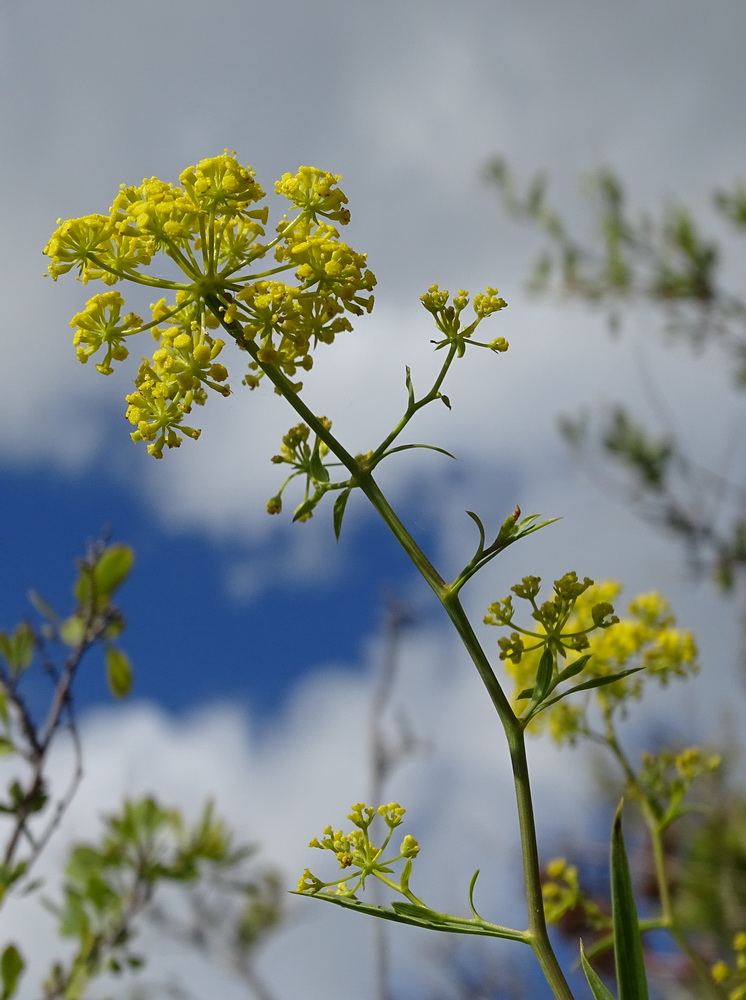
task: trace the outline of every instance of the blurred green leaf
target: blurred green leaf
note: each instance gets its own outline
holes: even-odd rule
[[[125,698],[132,690],[132,671],[130,661],[124,652],[113,646],[109,646],[106,651],[106,674],[109,687],[115,698]]]
[[[61,640],[67,645],[73,647],[79,645],[85,636],[86,630],[85,622],[78,615],[74,614],[64,621],[61,625],[59,630]]]
[[[57,612],[35,591],[30,591],[28,595],[29,600],[33,607],[50,623],[56,628],[60,627],[61,619]]]
[[[10,635],[0,631],[0,653],[6,661],[12,673],[16,675],[20,673],[30,665],[34,654],[35,638],[34,631],[28,623],[22,622],[16,628],[14,632]]]
[[[125,580],[131,571],[134,563],[134,552],[131,547],[123,544],[115,544],[107,547],[98,560],[94,569],[94,580],[98,596],[111,595]]]
[[[28,866],[26,862],[20,862],[17,864],[11,865],[0,863],[0,901],[1,903],[8,889],[24,876]]]
[[[2,986],[2,992],[0,996],[0,1000],[8,1000],[15,992],[18,980],[25,966],[25,962],[15,945],[9,944],[4,950],[0,959],[0,979]]]

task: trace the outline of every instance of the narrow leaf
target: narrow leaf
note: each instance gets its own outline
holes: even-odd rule
[[[431,910],[426,907],[416,905],[408,902],[398,901],[393,901],[391,905],[392,909],[398,914],[413,918],[418,921],[424,921],[428,923],[446,923],[449,919],[447,915]]]
[[[411,377],[411,369],[407,366],[405,369],[405,382],[408,394],[408,407],[411,408],[415,402],[415,397],[413,385]]]
[[[582,940],[580,941],[580,954],[581,964],[592,993],[595,1000],[614,1000],[613,996],[603,983],[598,975],[592,967],[586,956]]]
[[[534,692],[534,697],[537,702],[541,702],[550,688],[554,670],[554,655],[552,651],[549,647],[545,647],[542,653],[539,664]]]
[[[412,859],[408,858],[403,867],[400,879],[400,884],[404,892],[408,891],[409,883],[412,867]]]
[[[644,669],[643,667],[637,667],[624,670],[612,675],[608,675],[603,677],[596,677],[575,686],[567,692],[569,694],[578,691],[591,689],[608,685],[637,672]]]
[[[340,493],[334,502],[333,511],[333,526],[336,540],[339,540],[343,518],[347,503],[352,490],[349,488]]]
[[[484,550],[485,536],[485,530],[482,522],[476,513],[468,510],[465,512],[476,524],[478,528],[480,539],[475,558],[481,556]]]
[[[544,703],[542,708],[546,708],[564,698],[579,691],[592,689],[608,685],[624,677],[640,671],[644,667],[636,667],[624,670],[612,675],[608,675],[603,677],[596,677],[575,686],[561,693]]]
[[[109,687],[115,698],[125,698],[132,690],[132,671],[129,659],[124,652],[113,646],[109,646],[106,651],[106,671]]]
[[[473,897],[476,883],[480,873],[480,869],[476,869],[470,881],[468,893],[469,906],[475,918],[481,920],[482,918],[475,907]]]
[[[31,590],[28,594],[28,598],[33,607],[49,622],[57,628],[61,625],[61,620],[58,614],[39,594]]]
[[[334,894],[320,893],[312,898],[388,920],[450,933],[495,937],[513,940],[525,940],[524,932],[489,924],[483,925],[469,921],[459,921],[423,908],[404,903],[394,902],[391,908],[367,903],[359,899]],[[297,895],[310,895],[307,893],[297,893]]]
[[[582,671],[582,670],[590,659],[593,654],[585,654],[566,666],[559,674],[557,679],[558,683],[566,680]]]
[[[617,809],[612,826],[611,849],[611,889],[615,960],[619,1000],[647,1000],[648,996],[641,937],[622,830],[621,820],[623,800]]]
[[[380,458],[399,452],[418,448],[432,450],[452,459],[456,460],[455,456],[447,450],[440,447],[422,443],[413,443],[411,444],[401,445],[387,450]]]

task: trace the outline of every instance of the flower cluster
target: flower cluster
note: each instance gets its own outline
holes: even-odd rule
[[[560,684],[572,678],[572,687],[543,704],[550,709],[537,722],[548,721],[550,733],[557,742],[572,742],[587,729],[588,701],[568,703],[564,696],[574,691],[592,692],[603,713],[609,717],[626,699],[641,697],[646,679],[655,678],[663,686],[673,677],[685,677],[697,671],[697,649],[691,632],[675,629],[675,620],[665,599],[658,593],[641,594],[628,605],[629,617],[621,620],[614,615],[612,603],[622,588],[616,583],[608,582],[596,585],[588,578],[580,582],[573,572],[555,582],[552,600],[537,603],[541,579],[529,576],[512,588],[513,594],[529,603],[536,628],[530,629],[515,624],[512,595],[490,606],[484,622],[514,629],[509,635],[498,640],[500,655],[515,683],[515,702],[531,698],[534,704],[538,676],[545,671],[542,698],[555,691]],[[571,650],[583,654],[561,670],[557,665],[557,658],[566,658]],[[532,718],[539,713],[532,709]]]
[[[348,818],[355,827],[348,834],[340,830],[334,831],[331,826],[326,827],[320,840],[314,837],[309,843],[310,847],[331,851],[335,856],[341,870],[352,870],[355,884],[348,885],[350,874],[325,883],[315,876],[309,869],[305,870],[298,883],[297,892],[314,895],[322,890],[342,896],[353,898],[358,890],[365,887],[366,878],[372,875],[391,888],[411,898],[408,888],[408,879],[411,862],[419,853],[419,845],[415,838],[408,834],[403,837],[398,850],[393,849],[390,856],[384,857],[395,829],[401,825],[406,810],[397,803],[390,803],[379,806],[377,810],[362,803],[354,804]],[[369,836],[369,829],[376,815],[382,818],[389,830],[380,846],[376,846]],[[401,860],[405,861],[404,870],[398,883],[389,877],[393,872],[392,865]]]
[[[375,277],[366,266],[366,258],[342,241],[334,224],[348,223],[347,199],[337,185],[340,177],[309,167],[301,167],[296,175],[286,174],[275,184],[276,192],[291,203],[292,211],[281,219],[273,235],[267,236],[269,206],[260,204],[266,196],[252,171],[228,152],[183,170],[179,187],[152,177],[138,186],[122,185],[107,214],[61,221],[43,251],[49,257],[48,274],[54,279],[73,270],[84,284],[97,279],[110,286],[125,280],[171,294],[151,305],[152,320],[145,322],[134,313],[124,313],[124,298],[113,290],[94,296],[71,321],[78,358],[83,362],[102,352],[97,369],[106,375],[130,353],[124,339],[148,330],[159,345],[151,359],[144,359],[128,401],[127,418],[136,426],[132,439],[147,441],[150,454],[161,458],[164,447],[179,447],[183,434],[195,438],[200,432],[182,422],[194,404],[204,404],[209,391],[228,396],[227,369],[216,360],[224,345],[212,333],[220,325],[251,358],[242,381],[252,389],[271,368],[290,378],[313,367],[312,352],[318,343],[332,343],[338,333],[353,329],[349,318],[371,310]],[[156,260],[173,262],[160,276],[148,271]]]
[[[585,894],[580,885],[577,867],[568,863],[565,858],[555,858],[547,865],[545,874],[542,880],[542,894],[546,919],[553,924],[572,918],[573,923],[581,922],[582,926],[596,930],[609,928],[611,922],[609,916],[589,897]]]
[[[435,342],[437,349],[453,345],[456,349],[457,356],[461,357],[465,352],[467,344],[484,347],[496,352],[505,352],[509,346],[508,341],[501,336],[487,343],[475,341],[472,336],[480,322],[489,315],[506,307],[507,303],[498,293],[497,289],[488,286],[485,292],[474,296],[472,307],[475,317],[469,325],[462,326],[461,314],[469,302],[468,291],[460,290],[449,304],[450,293],[446,290],[441,290],[438,285],[433,285],[420,297],[425,309],[433,315],[438,329],[443,335],[443,339]]]
[[[271,514],[279,514],[282,510],[282,494],[289,483],[298,476],[304,476],[306,481],[304,502],[296,512],[294,520],[305,521],[312,517],[313,510],[324,492],[330,489],[340,488],[340,484],[332,484],[329,480],[328,466],[323,463],[323,459],[328,453],[328,448],[324,442],[316,438],[313,444],[309,444],[310,428],[304,422],[293,427],[283,436],[280,452],[272,457],[271,461],[275,464],[289,464],[293,470],[285,480],[277,494],[266,503],[267,511]],[[326,417],[320,415],[319,424],[329,431],[333,423]]]
[[[626,794],[631,797],[644,798],[651,806],[660,824],[665,828],[684,811],[683,802],[693,782],[697,779],[717,769],[721,763],[721,757],[716,754],[705,754],[700,747],[689,747],[679,751],[664,750],[656,754],[646,752],[642,753],[641,766],[634,782],[628,782]]]
[[[717,962],[711,970],[714,980],[728,990],[727,996],[729,1000],[743,1000],[746,995],[746,932],[742,931],[735,934],[733,941],[733,947],[735,954],[735,960],[733,968],[723,961]]]

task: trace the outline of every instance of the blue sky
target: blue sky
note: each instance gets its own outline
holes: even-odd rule
[[[675,711],[693,729],[739,701],[734,615],[686,577],[677,548],[599,492],[569,460],[556,433],[557,414],[623,397],[654,418],[649,373],[697,454],[724,464],[729,441],[742,468],[741,408],[716,357],[662,349],[655,316],[634,310],[623,338],[609,340],[601,317],[576,307],[528,301],[522,284],[538,246],[531,235],[505,217],[482,175],[488,157],[502,153],[521,175],[545,168],[554,175],[553,198],[582,225],[588,219],[578,195],[578,177],[601,164],[615,165],[641,209],[680,198],[704,210],[711,190],[743,177],[744,7],[724,1],[601,4],[593,0],[341,2],[214,0],[208,7],[167,0],[37,0],[3,7],[0,20],[3,323],[0,328],[6,372],[0,403],[0,628],[15,624],[30,587],[64,608],[74,558],[105,528],[136,549],[136,572],[120,596],[137,683],[129,706],[112,707],[98,664],[81,676],[77,699],[87,746],[88,775],[68,822],[73,837],[123,794],[157,786],[188,810],[199,794],[214,792],[234,822],[296,876],[309,861],[304,845],[320,823],[338,822],[369,786],[363,728],[382,653],[382,602],[391,591],[411,604],[417,620],[404,642],[397,696],[432,752],[404,765],[390,789],[432,834],[432,882],[462,820],[476,825],[475,858],[462,859],[446,889],[461,901],[469,873],[496,850],[495,886],[512,865],[507,775],[484,761],[503,752],[491,715],[424,587],[362,503],[351,504],[340,544],[333,541],[329,510],[302,526],[263,511],[278,482],[270,458],[294,417],[266,390],[209,401],[202,437],[156,463],[129,440],[122,404],[132,371],[105,378],[75,361],[68,322],[91,291],[72,281],[44,279],[41,250],[59,218],[106,210],[119,186],[154,174],[174,181],[185,166],[230,147],[268,189],[280,174],[306,163],[342,174],[352,213],[349,241],[368,255],[379,280],[376,310],[348,337],[319,355],[305,392],[312,407],[329,415],[350,451],[374,446],[402,412],[405,363],[421,387],[433,369],[431,326],[417,299],[431,283],[474,291],[496,284],[510,305],[491,325],[512,344],[506,356],[465,359],[450,384],[453,413],[439,406],[424,413],[411,436],[453,450],[457,463],[424,451],[390,461],[381,478],[394,504],[448,575],[469,559],[475,540],[467,508],[498,525],[515,506],[565,520],[512,550],[465,594],[475,617],[528,571],[550,579],[567,571],[622,578],[630,591],[661,588],[701,639],[711,674]],[[301,920],[265,959],[280,996],[346,998],[350,969],[369,962],[367,932],[325,913],[311,929]],[[548,747],[533,756],[543,830],[574,829],[584,801]],[[320,976],[300,981],[281,958],[284,947],[314,956]],[[436,787],[458,804],[436,824]],[[344,962],[328,942],[347,934]]]

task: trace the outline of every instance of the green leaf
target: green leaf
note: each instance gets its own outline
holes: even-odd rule
[[[560,683],[581,672],[593,654],[589,653],[583,655],[565,667],[559,674],[557,678],[557,682]]]
[[[475,558],[479,558],[484,551],[485,535],[485,531],[483,523],[476,513],[468,510],[465,512],[477,525],[480,537],[479,544],[476,551]]]
[[[313,496],[308,498],[296,508],[293,517],[293,522],[297,521],[312,512],[318,504],[323,495],[323,491],[317,491]]]
[[[450,458],[456,460],[455,455],[440,447],[422,443],[413,443],[397,446],[388,450],[380,457],[382,458],[398,452],[414,449],[423,449],[432,450]]]
[[[8,654],[3,651],[11,670],[15,675],[19,674],[29,666],[33,659],[35,643],[34,631],[28,623],[24,622],[17,626],[8,643],[9,649]]]
[[[16,747],[10,739],[4,737],[0,737],[0,757],[5,755],[12,754],[16,752]]]
[[[479,920],[483,919],[476,909],[475,906],[473,897],[476,883],[480,874],[480,870],[476,869],[471,879],[468,890],[468,899],[470,908],[474,917]]]
[[[447,915],[433,911],[426,907],[402,901],[393,901],[391,907],[397,914],[410,917],[419,922],[424,921],[438,924],[447,923],[449,919]]]
[[[336,541],[339,540],[343,518],[347,503],[352,491],[350,487],[340,493],[334,502],[333,513],[333,524]]]
[[[97,596],[109,596],[122,584],[131,571],[134,561],[134,551],[129,545],[115,544],[106,548],[96,563],[93,573]]]
[[[23,622],[17,626],[14,632],[10,635],[0,631],[0,653],[6,661],[10,670],[14,675],[18,675],[29,666],[33,658],[34,651],[35,637],[33,630],[28,623]]]
[[[330,478],[328,470],[324,465],[319,452],[319,442],[317,441],[316,446],[313,451],[309,463],[309,473],[314,483],[328,483]]]
[[[321,893],[312,895],[315,899],[388,920],[450,933],[466,934],[476,936],[485,936],[524,941],[526,940],[524,932],[491,924],[481,924],[459,918],[455,918],[404,902],[394,902],[391,908],[367,903],[359,899],[335,894]],[[310,893],[295,893],[309,897]]]
[[[411,370],[407,365],[405,368],[405,380],[408,396],[408,409],[413,407],[415,403],[415,397],[413,385],[411,377]]]
[[[534,697],[537,702],[541,702],[546,695],[550,688],[554,670],[554,655],[551,649],[547,645],[544,649],[541,656],[537,673],[537,678],[534,693]]]
[[[82,564],[77,578],[73,587],[73,593],[76,600],[81,606],[87,606],[91,603],[93,596],[93,571],[92,567],[86,564]]]
[[[124,652],[113,646],[109,646],[106,651],[106,671],[109,687],[115,698],[125,698],[132,690],[132,671],[130,661]]]
[[[0,863],[0,902],[1,902],[7,890],[23,877],[28,867],[27,862],[20,862],[15,865],[11,865]],[[9,810],[3,810],[4,813]]]
[[[626,676],[637,672],[643,669],[643,667],[635,667],[617,673],[617,674],[593,678],[575,686],[537,705],[531,713],[530,717],[533,717],[563,699],[577,692],[600,687],[610,684]],[[520,693],[522,694],[517,697],[522,698],[531,696],[526,692],[533,689],[528,689]]]
[[[0,979],[2,986],[2,992],[0,996],[0,1000],[8,1000],[15,992],[18,980],[25,966],[24,960],[17,948],[13,944],[9,944],[4,950],[0,959]]]
[[[647,1000],[648,994],[640,931],[623,836],[621,819],[623,804],[623,799],[618,807],[613,821],[611,843],[611,889],[615,960],[619,1000]]]
[[[545,707],[555,703],[565,697],[579,691],[592,689],[608,685],[615,682],[624,677],[640,671],[644,669],[643,667],[637,667],[624,670],[612,675],[608,675],[601,677],[596,677],[581,683],[556,696],[556,697],[545,703]]]
[[[409,887],[409,880],[411,875],[412,865],[412,859],[408,858],[404,865],[400,879],[400,884],[403,892],[407,892]]]
[[[592,993],[595,1000],[614,1000],[613,996],[603,983],[591,965],[586,956],[582,940],[580,941],[580,954],[581,964]]]

